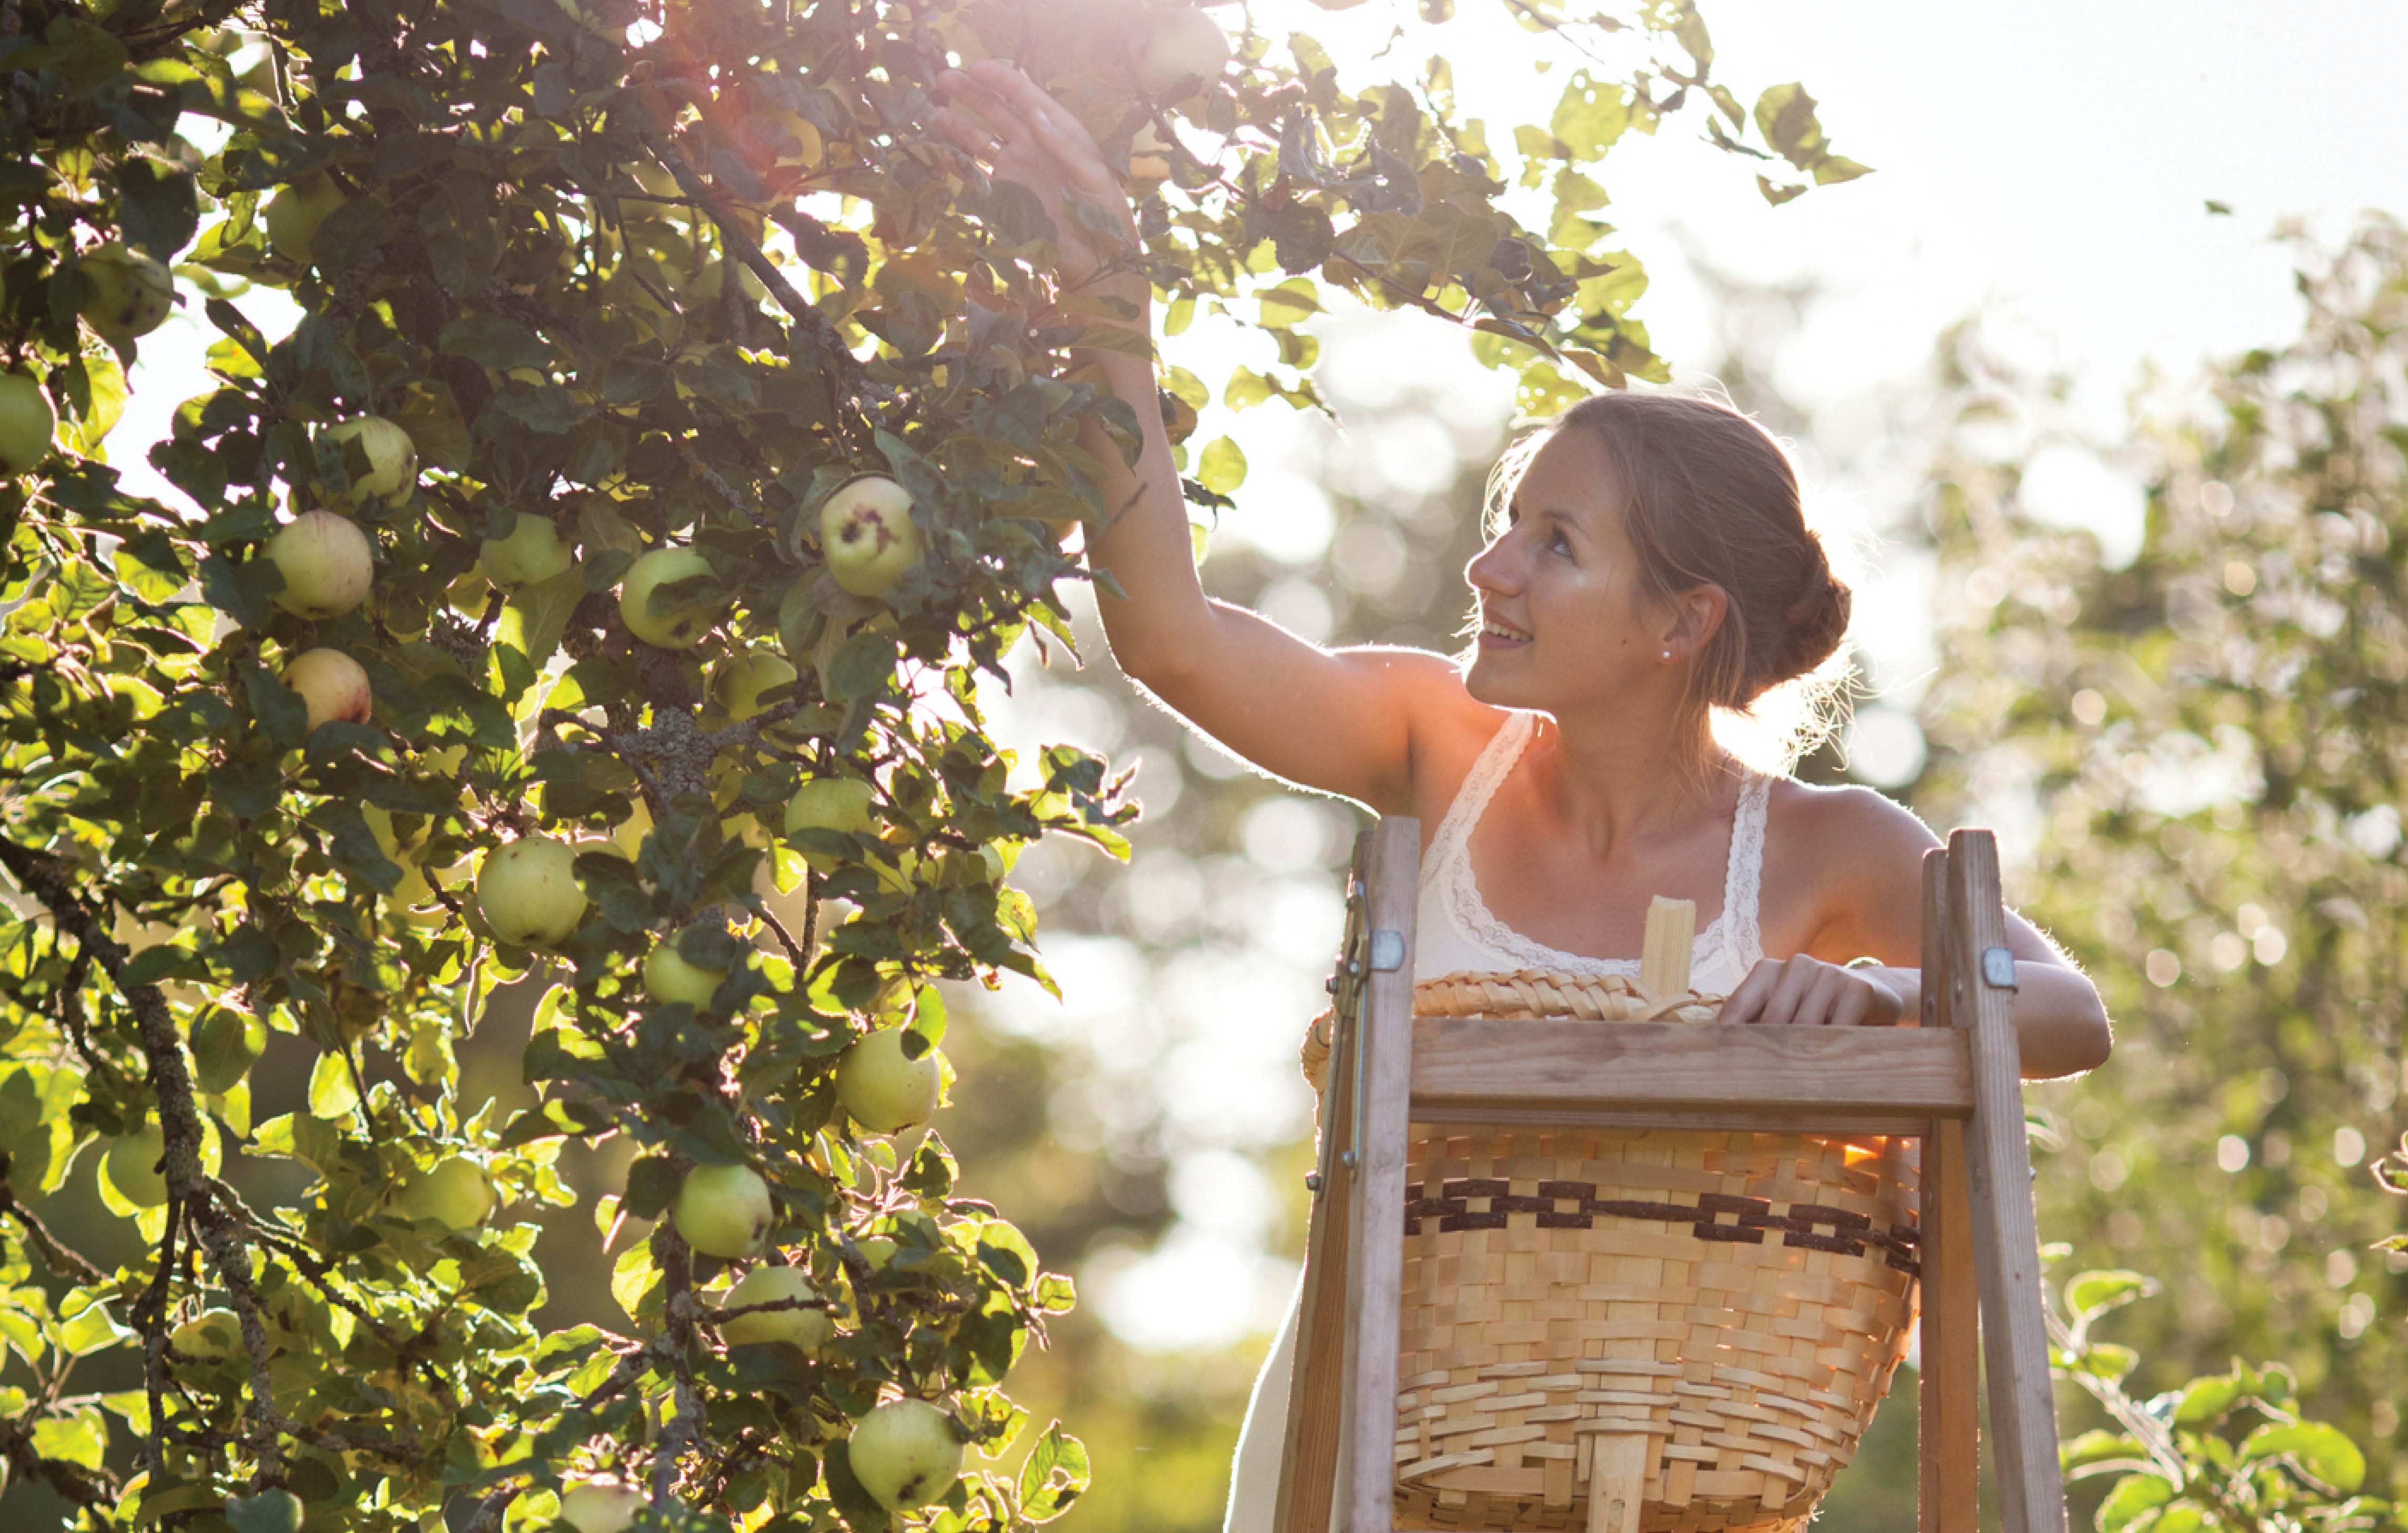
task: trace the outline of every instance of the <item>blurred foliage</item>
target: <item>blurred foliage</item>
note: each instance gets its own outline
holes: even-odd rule
[[[2211,1376],[2234,1354],[2288,1358],[2300,1405],[2368,1444],[2371,1488],[2408,1484],[2408,1459],[2394,1450],[2408,1364],[2408,1253],[2394,1237],[2401,1221],[2369,1165],[2396,1136],[2408,1071],[2401,1033],[2408,908],[2400,808],[2408,736],[2408,232],[2371,214],[2338,249],[2321,251],[2292,230],[2306,322],[2299,337],[2136,400],[2128,434],[2093,443],[2072,419],[2065,385],[2004,362],[1972,323],[1947,337],[1940,380],[1946,423],[1926,510],[1942,562],[1936,605],[1942,666],[1922,706],[1932,756],[1912,799],[1934,824],[1996,823],[2031,852],[2013,896],[2093,974],[2117,1024],[2115,1058],[2090,1078],[2031,1090],[2042,1114],[2039,1195],[2042,1232],[2118,1267],[2176,1274],[2171,1303],[2133,1312],[2121,1328],[2138,1352],[2181,1372]],[[2128,566],[2105,568],[2093,534],[2041,523],[2019,499],[2027,470],[2050,451],[2100,451],[2146,486],[2146,537]]]
[[[2053,1308],[2048,1317],[2055,1369],[2087,1392],[2115,1425],[2071,1435],[2060,1443],[2060,1460],[2071,1481],[2115,1476],[2097,1508],[2098,1533],[2200,1533],[2204,1529],[2262,1529],[2269,1533],[2351,1533],[2397,1525],[2397,1508],[2380,1497],[2359,1494],[2368,1475],[2365,1454],[2346,1432],[2301,1415],[2295,1378],[2286,1364],[2242,1365],[2146,1398],[2135,1398],[2125,1386],[2142,1361],[2132,1348],[2094,1339],[2091,1328],[2102,1316],[2159,1289],[2156,1281],[2127,1268],[2077,1273],[2062,1286],[2064,1319]]]
[[[1225,402],[1312,408],[1323,284],[1440,321],[1541,408],[1575,387],[1662,376],[1632,308],[1645,275],[1598,218],[1607,151],[1690,105],[1775,201],[1863,172],[1830,150],[1802,86],[1774,85],[1743,111],[1686,0],[1576,20],[1550,0],[1511,0],[1523,22],[1584,54],[1546,125],[1512,124],[1523,188],[1553,195],[1544,229],[1524,227],[1483,123],[1454,121],[1449,65],[1350,93],[1311,36],[1227,36],[1186,7],[1084,0],[669,0],[9,3],[0,13],[8,150],[0,276],[0,1444],[14,1526],[415,1529],[538,1525],[569,1479],[618,1477],[681,1527],[887,1527],[846,1440],[882,1399],[936,1399],[977,1447],[1024,1446],[1011,1473],[941,1480],[932,1527],[1022,1527],[1061,1515],[1088,1479],[1077,1440],[1030,1432],[1001,1383],[1072,1296],[935,1136],[869,1136],[841,1109],[838,1061],[869,1031],[908,1027],[916,1055],[944,1041],[948,981],[1048,983],[1012,862],[1068,837],[1118,855],[1131,810],[1097,755],[1067,746],[1009,756],[987,731],[978,684],[1026,634],[1068,638],[1082,525],[1105,516],[1081,423],[1132,441],[1129,408],[1066,373],[1070,347],[1144,347],[1110,304],[1052,286],[1054,225],[1024,188],[994,183],[925,127],[944,64],[1002,51],[1056,88],[1120,160],[1150,126],[1166,172],[1143,182],[1136,265],[1163,291],[1173,336],[1203,306],[1268,333],[1280,362],[1222,380]],[[219,335],[150,462],[182,501],[135,494],[108,458],[141,338],[182,303]],[[816,1351],[720,1343],[717,1281],[768,1254],[807,1273],[838,1334]],[[1023,1171],[1027,1140],[1003,1130],[983,1147],[1060,1245],[1091,1240],[1113,1195]],[[899,485],[871,543],[906,551],[875,573],[846,557],[843,508],[863,475]],[[761,1194],[717,1239],[662,1214],[718,1179]],[[1150,38],[1201,23],[1235,60],[1150,80]],[[1195,499],[1225,506],[1245,466],[1226,437],[1197,451]],[[998,1048],[959,1096],[1020,1085],[1028,1062]],[[272,342],[241,301],[269,288],[299,322]],[[579,1220],[604,1239],[608,1302],[590,1285],[592,1252],[562,1248]],[[1170,370],[1163,407],[1177,426],[1198,379]],[[491,1082],[503,1039],[523,1080]]]

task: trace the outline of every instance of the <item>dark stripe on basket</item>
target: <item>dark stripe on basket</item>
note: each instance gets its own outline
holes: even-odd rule
[[[1596,1197],[1596,1183],[1552,1180],[1537,1182],[1536,1196],[1515,1195],[1502,1179],[1453,1179],[1439,1184],[1439,1196],[1429,1196],[1423,1182],[1405,1188],[1405,1234],[1422,1235],[1425,1221],[1436,1220],[1438,1232],[1507,1228],[1512,1213],[1532,1213],[1539,1228],[1593,1228],[1598,1216],[1689,1225],[1695,1238],[1712,1242],[1762,1244],[1767,1230],[1782,1231],[1784,1246],[1832,1252],[1860,1257],[1878,1248],[1889,1267],[1919,1277],[1917,1231],[1902,1225],[1875,1230],[1867,1215],[1828,1206],[1793,1203],[1785,1214],[1773,1212],[1769,1199],[1721,1194],[1701,1194],[1695,1205]]]

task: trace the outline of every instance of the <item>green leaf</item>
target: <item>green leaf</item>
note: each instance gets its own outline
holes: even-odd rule
[[[331,1051],[320,1054],[312,1068],[308,1089],[308,1105],[311,1115],[322,1120],[334,1120],[349,1115],[360,1101],[354,1078],[340,1052]]]
[[[1197,480],[1207,489],[1220,494],[1230,494],[1243,483],[1247,471],[1247,461],[1241,449],[1229,437],[1224,435],[1206,445],[1198,460]]]
[[[2172,1499],[2177,1487],[2155,1472],[2131,1474],[2116,1483],[2100,1504],[2097,1513],[2097,1524],[2100,1533],[2117,1533],[2143,1515]]]
[[[538,337],[515,322],[496,314],[471,312],[463,314],[443,327],[437,344],[445,353],[462,356],[496,370],[506,371],[518,367],[545,367],[551,361],[550,348]]]
[[[1042,1524],[1060,1516],[1089,1487],[1092,1469],[1082,1440],[1064,1433],[1058,1420],[1050,1425],[1023,1465],[1016,1486],[1022,1510],[1030,1521]]]
[[[2085,1271],[2069,1280],[2064,1288],[2065,1306],[2079,1319],[2085,1321],[2155,1292],[2157,1286],[2155,1281],[2134,1271],[2120,1269]]]
[[[625,1194],[621,1207],[630,1216],[646,1219],[657,1219],[671,1205],[681,1183],[681,1176],[673,1162],[664,1156],[652,1155],[638,1159],[629,1167]]]
[[[2175,1425],[2193,1426],[2219,1421],[2241,1400],[2244,1392],[2244,1381],[2233,1374],[2196,1378],[2184,1388],[2173,1416]]]
[[[2364,1454],[2351,1439],[2333,1426],[2321,1423],[2266,1424],[2250,1432],[2240,1446],[2240,1456],[2246,1462],[2280,1456],[2326,1487],[2343,1494],[2356,1493],[2364,1483],[2366,1468]]]

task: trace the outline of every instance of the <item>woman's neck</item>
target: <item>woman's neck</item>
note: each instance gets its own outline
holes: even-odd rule
[[[1672,729],[1632,728],[1629,724],[1601,717],[1543,718],[1530,752],[1535,785],[1564,831],[1601,856],[1642,829],[1669,828],[1698,816],[1718,813],[1738,764],[1713,740],[1710,719],[1702,710]]]

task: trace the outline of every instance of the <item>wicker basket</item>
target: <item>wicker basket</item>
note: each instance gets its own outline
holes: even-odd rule
[[[1915,1307],[1915,1157],[1911,1141],[1682,1129],[1432,1131],[1415,1125],[1409,1153],[1396,1448],[1398,1527],[1498,1530],[1587,1527],[1591,1479],[1641,1487],[1639,1517],[1610,1520],[1649,1533],[1799,1527],[1855,1449],[1901,1356]],[[1711,1023],[1720,1000],[1689,993],[1657,998],[1621,980],[1527,973],[1448,976],[1415,987],[1417,1015]],[[1308,1034],[1307,1074],[1319,1075]]]

